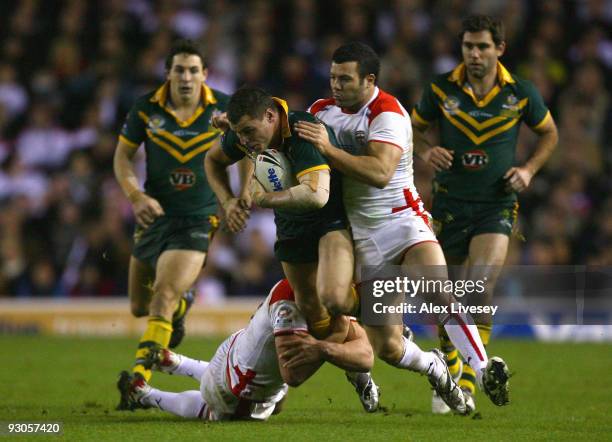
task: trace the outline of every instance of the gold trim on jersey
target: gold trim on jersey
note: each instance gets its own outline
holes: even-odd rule
[[[179,137],[163,129],[157,128],[154,133],[177,145],[180,149],[185,150],[202,141],[209,139],[213,137],[222,132],[220,129],[214,129],[213,131],[205,132],[190,139],[185,141]],[[139,110],[138,115],[147,125],[149,122],[149,117],[143,112]]]
[[[291,132],[289,124],[288,117],[289,110],[288,105],[286,101],[280,98],[276,97],[271,97],[275,102],[280,105],[284,113],[283,117],[281,118],[282,130],[282,135],[283,139],[291,137]]]
[[[195,156],[211,148],[217,139],[217,137],[210,141],[192,150],[187,153],[183,154],[174,147],[169,144],[163,140],[155,136],[151,130],[147,128],[146,132],[150,140],[163,149],[172,156],[180,162],[184,163],[190,160]]]
[[[498,82],[481,101],[477,98],[465,80],[466,78],[465,67],[464,63],[459,64],[451,73],[451,74],[448,78],[449,81],[454,82],[468,95],[472,98],[473,102],[479,107],[483,107],[490,103],[499,93],[505,85],[509,83],[512,84],[516,82],[508,71],[498,60],[497,65],[497,74]]]
[[[546,124],[551,117],[550,111],[547,111],[546,115],[543,118],[539,123],[532,127],[532,129],[537,130],[541,128],[544,124]]]
[[[323,165],[314,166],[306,169],[296,174],[296,178],[300,179],[299,178],[307,174],[315,171],[326,170],[330,170],[330,169],[329,165],[325,164],[321,164]]]
[[[123,143],[127,145],[131,148],[138,148],[140,144],[133,142],[124,136],[120,134],[119,136],[119,140],[123,142]]]
[[[415,107],[412,111],[411,116],[418,126],[424,127],[429,126],[430,122],[426,120],[418,114],[418,113]]]
[[[476,144],[481,144],[494,136],[511,128],[519,121],[517,117],[509,120],[507,117],[498,116],[490,118],[482,122],[479,122],[471,116],[458,108],[454,109],[450,112],[445,108],[443,104],[439,104],[439,107],[446,118],[456,127]],[[454,116],[459,117],[477,131],[481,132],[494,125],[506,121],[508,122],[479,136],[474,131],[467,127],[459,121]],[[447,95],[439,87],[432,83],[431,86],[433,91],[440,99],[443,103],[447,100]],[[518,102],[516,111],[523,109],[528,103],[528,98],[524,98]]]
[[[156,102],[165,110],[174,117],[177,124],[181,127],[186,127],[192,124],[204,111],[209,104],[216,104],[217,100],[212,91],[204,82],[202,85],[201,100],[203,106],[200,104],[192,116],[185,120],[181,120],[171,107],[167,106],[167,101],[169,89],[169,81],[166,81],[161,87],[157,89],[150,101],[152,102]]]

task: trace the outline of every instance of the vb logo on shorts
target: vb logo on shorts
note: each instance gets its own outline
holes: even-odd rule
[[[488,157],[487,153],[483,150],[472,150],[467,152],[462,155],[462,162],[463,166],[467,169],[473,170],[477,170],[485,167],[488,163]]]
[[[196,177],[194,173],[191,169],[187,168],[178,168],[173,170],[170,174],[170,183],[176,190],[181,191],[193,187],[196,181]]]

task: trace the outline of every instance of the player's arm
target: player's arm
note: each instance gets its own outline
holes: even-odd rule
[[[294,127],[301,137],[314,145],[328,160],[331,166],[346,175],[377,188],[385,188],[393,175],[401,158],[402,152],[401,147],[389,143],[374,141],[368,143],[366,155],[360,156],[354,156],[332,145],[327,130],[323,124],[300,121]]]
[[[374,358],[372,349],[365,332],[356,322],[352,322],[345,316],[336,318],[332,334],[324,340],[318,340],[304,332],[299,332],[286,336],[283,341],[277,342],[277,349],[281,373],[285,373],[294,381],[304,381],[314,373],[325,360],[345,370],[361,372],[369,371],[373,367]]]
[[[414,154],[427,164],[431,166],[437,171],[448,169],[452,166],[454,151],[435,144],[428,137],[428,130],[430,125],[418,122],[418,119],[415,118],[413,113],[412,123]]]
[[[541,169],[553,152],[558,142],[558,133],[556,125],[550,114],[547,114],[545,121],[540,125],[532,129],[538,136],[538,140],[534,152],[528,160],[523,166],[510,168],[506,173],[504,177],[507,181],[507,189],[513,191],[520,192],[526,189],[529,185],[534,175]]]
[[[113,165],[115,176],[125,195],[131,203],[136,220],[141,226],[146,227],[152,223],[158,217],[164,215],[163,209],[157,200],[147,195],[140,189],[134,166],[134,158],[139,146],[122,137],[120,137],[115,150],[113,161]]]
[[[223,150],[220,143],[215,143],[215,145],[210,149],[205,158],[205,170],[208,182],[219,201],[226,215],[227,226],[231,232],[236,233],[241,231],[246,227],[246,223],[250,215],[250,201],[234,195],[231,188],[227,168],[236,161],[228,156]],[[248,167],[243,165],[241,171],[241,179],[244,172]],[[245,180],[242,184],[246,183],[249,180]],[[243,161],[250,161],[248,158]]]
[[[329,199],[330,187],[330,172],[328,168],[324,170],[316,170],[303,174],[298,177],[299,184],[283,191],[275,192],[267,192],[254,177],[251,182],[251,195],[254,203],[259,206],[265,208],[275,208],[297,212],[304,212],[319,209],[326,205]]]

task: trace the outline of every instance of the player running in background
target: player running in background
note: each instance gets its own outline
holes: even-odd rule
[[[330,78],[333,98],[317,100],[309,110],[335,132],[339,147],[334,147],[322,125],[303,122],[297,124],[296,129],[300,136],[311,142],[328,158],[330,165],[344,174],[343,196],[355,243],[356,281],[360,281],[359,268],[364,266],[401,265],[405,267],[420,266],[434,273],[425,276],[447,279],[443,252],[429,226],[429,217],[413,184],[412,155],[412,134],[409,116],[396,98],[379,89],[376,85],[380,64],[377,54],[367,45],[360,43],[349,43],[337,49],[333,55]],[[497,368],[506,370],[505,363],[498,358],[488,359],[475,327],[466,316],[455,314],[446,319],[444,326],[462,353],[477,372],[485,390],[493,396],[493,386],[507,381]],[[412,344],[402,333],[402,325],[365,326],[376,354],[386,362],[399,368],[410,369],[413,362]],[[440,303],[448,305],[453,300],[440,294]],[[454,392],[463,399],[462,391]]]
[[[464,19],[461,37],[463,62],[451,72],[438,76],[425,88],[421,101],[412,113],[412,122],[415,133],[415,153],[436,170],[432,213],[435,230],[449,264],[481,266],[467,269],[467,274],[462,278],[476,280],[487,276],[486,305],[491,303],[494,286],[506,258],[510,236],[516,222],[518,206],[516,194],[529,186],[532,178],[548,159],[557,144],[557,130],[551,115],[533,84],[510,73],[498,60],[505,52],[504,30],[501,22],[488,16],[477,15]],[[520,124],[523,120],[539,137],[534,153],[524,165],[515,168],[515,153]],[[440,341],[454,376],[460,372],[461,366],[456,350],[444,330],[439,329]],[[492,328],[491,314],[474,315],[483,344],[488,345]],[[464,366],[460,384],[473,404],[475,373],[469,366]],[[439,134],[439,144],[427,141],[425,133],[432,123],[437,123]],[[449,409],[434,398],[432,405],[434,412],[444,412]]]
[[[132,314],[137,317],[149,316],[147,327],[139,343],[133,370],[148,379],[152,373],[142,365],[150,348],[156,346],[175,348],[184,336],[184,317],[195,296],[190,290],[205,262],[207,250],[218,223],[216,215],[217,207],[215,196],[207,181],[204,169],[204,155],[220,136],[220,131],[210,125],[213,114],[224,111],[228,99],[226,95],[205,85],[207,69],[202,55],[191,41],[179,40],[173,47],[166,60],[167,80],[159,89],[140,98],[130,111],[120,134],[114,158],[114,169],[117,180],[132,205],[137,224],[134,236],[134,249],[130,260],[128,290]],[[146,181],[143,191],[139,187],[133,161],[140,144],[144,144],[146,155]]]

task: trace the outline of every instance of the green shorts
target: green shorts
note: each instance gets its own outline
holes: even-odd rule
[[[296,263],[318,262],[318,256],[319,240],[326,234],[332,231],[347,229],[348,225],[345,219],[339,219],[312,228],[295,237],[289,237],[279,238],[274,245],[274,253],[276,258],[281,262]]]
[[[172,217],[163,216],[156,219],[154,223],[145,229],[140,226],[136,227],[133,237],[134,243],[133,256],[142,261],[154,267],[160,255],[167,250],[190,250],[206,252],[219,223],[218,218],[214,215],[209,216],[203,215],[196,216]]]
[[[499,233],[510,236],[515,228],[518,212],[518,202],[514,201],[502,202],[471,202],[439,197],[434,199],[431,213],[433,220],[434,231],[446,256],[456,258],[463,258],[468,256],[470,242],[474,236],[487,233]]]

